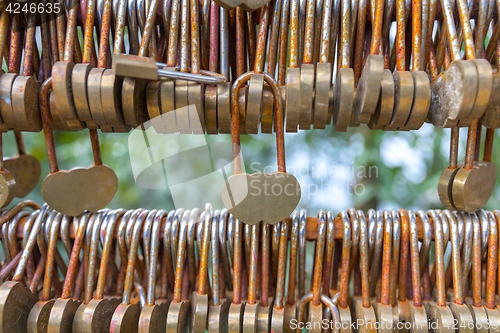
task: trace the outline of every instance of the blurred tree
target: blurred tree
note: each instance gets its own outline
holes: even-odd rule
[[[302,196],[300,207],[307,208],[310,214],[315,214],[319,209],[340,210],[354,207],[365,210],[372,208],[403,208],[424,209],[441,207],[437,193],[437,182],[441,172],[448,162],[450,131],[435,128],[427,123],[419,131],[403,132],[370,131],[366,126],[351,128],[345,133],[336,133],[330,125],[326,130],[301,131],[296,134],[286,134],[286,157],[288,171],[294,174],[301,182]],[[154,208],[173,209],[172,197],[168,189],[144,189],[137,186],[132,172],[127,133],[100,134],[101,150],[104,162],[115,170],[119,179],[119,188],[109,207],[114,208]],[[54,133],[60,168],[85,167],[93,163],[88,131]],[[275,135],[242,135],[242,151],[247,172],[254,172],[259,170],[276,171]],[[40,184],[49,170],[43,133],[23,133],[27,151],[39,159],[42,165],[42,177],[37,187],[27,198],[41,203]],[[17,153],[13,133],[6,133],[4,137],[5,158]],[[498,178],[496,188],[487,206],[488,210],[498,208],[500,203],[500,188]],[[464,156],[466,134],[465,129],[461,132],[460,159]],[[192,188],[193,195],[203,195],[203,190]],[[494,162],[500,164],[500,156],[493,154]],[[213,136],[206,136],[209,144],[217,139]],[[189,141],[194,136],[184,135],[181,140]],[[219,136],[229,141],[229,135]]]

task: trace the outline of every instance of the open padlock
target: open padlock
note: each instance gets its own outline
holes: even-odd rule
[[[86,169],[81,168],[77,168],[67,171],[62,171],[58,169],[57,159],[55,149],[52,128],[50,121],[48,101],[48,94],[52,85],[52,80],[50,77],[42,86],[40,93],[40,101],[42,112],[42,120],[51,169],[51,173],[44,179],[41,190],[42,196],[47,203],[56,210],[68,215],[73,216],[79,215],[86,210],[95,212],[107,205],[113,197],[116,191],[118,184],[118,180],[116,175],[113,170],[102,164],[100,153],[99,143],[96,131],[91,131],[91,139],[94,158],[94,165]]]
[[[251,174],[241,173],[239,118],[238,94],[241,87],[253,76],[255,72],[247,72],[241,76],[234,82],[232,90],[232,134],[234,169],[234,175],[228,178],[222,190],[222,200],[227,209],[238,219],[247,224],[255,224],[261,221],[268,223],[275,224],[287,218],[297,205],[300,199],[300,185],[294,176],[286,172],[283,116],[283,109],[279,87],[269,74],[264,73],[264,79],[271,87],[274,94],[275,124],[278,161],[278,171],[274,173],[257,173]],[[259,207],[259,214],[255,214],[255,207]]]

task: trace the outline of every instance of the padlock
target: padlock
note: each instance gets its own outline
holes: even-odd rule
[[[288,284],[287,297],[285,305],[285,312],[284,316],[285,318],[284,331],[287,333],[293,332],[292,325],[292,320],[296,318],[296,310],[297,280],[298,254],[299,246],[298,242],[299,234],[299,212],[295,211],[292,216],[292,221],[290,233],[290,264],[288,280]]]
[[[373,35],[371,44],[370,53],[367,59],[357,85],[353,108],[354,108],[354,118],[357,123],[368,123],[376,108],[380,95],[380,87],[384,66],[384,61],[383,56],[379,55],[382,25],[382,15],[385,1],[377,0],[375,4],[377,14],[372,22]]]
[[[232,109],[237,111],[232,113],[232,133],[234,168],[235,174],[229,178],[222,190],[222,200],[229,211],[244,223],[253,224],[263,221],[269,223],[277,223],[287,217],[293,210],[300,199],[300,185],[294,176],[286,172],[284,150],[283,111],[280,92],[277,84],[270,75],[264,73],[265,82],[270,85],[273,90],[276,113],[275,128],[277,135],[278,167],[278,172],[270,174],[266,173],[246,174],[241,172],[239,125],[239,112],[237,96],[241,86],[253,76],[254,72],[248,72],[238,78],[233,85],[232,94]],[[243,189],[248,189],[250,185],[260,193],[250,193],[244,190],[245,193],[237,193]],[[269,192],[262,192],[269,188],[280,189],[279,196]],[[260,207],[259,214],[255,214],[253,207]]]
[[[191,211],[185,210],[182,214],[182,219],[180,225],[180,229],[178,237],[178,248],[174,252],[176,260],[174,288],[174,296],[167,313],[166,326],[166,332],[176,332],[178,333],[187,331],[186,323],[190,305],[189,301],[184,300],[182,295],[183,291],[182,288],[185,276],[184,274],[185,266],[184,264],[185,260],[186,243],[188,222]]]
[[[411,74],[414,82],[414,87],[413,100],[410,114],[404,128],[412,130],[415,129],[419,129],[427,118],[431,100],[431,92],[429,80],[426,72],[422,70],[422,58],[427,56],[427,54],[422,54],[422,38],[425,42],[426,36],[425,29],[427,25],[425,21],[423,21],[425,10],[422,1],[412,2],[412,40],[414,41],[412,44],[413,53]],[[421,31],[419,31],[420,24],[422,24]]]
[[[421,291],[420,266],[417,231],[417,225],[416,216],[413,211],[408,211],[400,217],[406,219],[407,223],[409,223],[410,235],[410,259],[413,297],[413,301],[410,307],[410,322],[414,332],[427,332],[428,328],[428,321],[426,312],[422,302]]]
[[[358,332],[363,333],[375,333],[377,318],[374,309],[370,304],[369,275],[369,253],[368,228],[366,219],[364,213],[361,211],[356,211],[358,221],[359,219],[360,230],[359,253],[359,262],[361,278],[361,296],[354,296],[352,302],[352,307],[353,321],[361,320],[362,325],[357,327]],[[375,216],[369,213],[369,219],[374,222]]]
[[[396,210],[391,210],[390,212],[392,224],[393,239],[392,246],[392,257],[389,290],[389,301],[393,309],[393,328],[401,333],[405,332],[405,327],[400,327],[399,323],[405,320],[405,317],[401,318],[400,316],[401,312],[401,308],[397,297],[398,285],[398,280],[400,272],[400,266],[403,260],[401,259],[402,237],[402,226],[399,212]],[[424,244],[421,249],[425,248]]]
[[[286,323],[285,296],[286,265],[287,260],[288,238],[288,227],[286,222],[281,222],[279,245],[278,266],[277,272],[276,291],[269,328],[268,330],[275,332],[285,332]]]
[[[270,274],[271,257],[270,254],[270,231],[271,225],[267,224],[263,224],[261,230],[261,240],[260,244],[262,252],[262,264],[260,270],[260,280],[261,284],[259,308],[257,320],[257,332],[260,333],[268,332],[271,326],[271,315],[272,317],[274,303],[272,297],[269,296]],[[283,242],[287,243],[287,239]],[[283,324],[283,330],[285,325]]]
[[[162,302],[158,304],[155,301],[155,295],[157,272],[157,266],[160,243],[160,229],[163,218],[169,213],[163,210],[159,210],[154,215],[154,219],[151,232],[150,243],[150,251],[147,292],[147,299],[146,304],[142,309],[139,317],[138,326],[138,332],[143,333],[160,332],[164,332],[166,328],[166,316],[169,303],[167,302]]]
[[[85,281],[86,281],[84,293],[84,300],[77,309],[73,319],[73,331],[78,332],[85,332],[90,330],[92,319],[92,317],[85,313],[86,307],[93,297],[95,281],[99,240],[102,224],[103,224],[107,214],[100,212],[94,214],[89,222],[89,226],[87,230],[86,240],[86,246],[89,250],[87,267]],[[102,273],[106,273],[104,269]]]
[[[259,258],[258,252],[259,224],[251,226],[251,235],[250,256],[252,259],[247,262],[249,266],[249,281],[248,300],[245,306],[243,321],[243,332],[257,332],[258,324],[258,317],[260,309],[260,302],[257,302],[257,282]]]
[[[233,253],[233,288],[234,293],[232,302],[229,306],[228,319],[228,332],[232,333],[239,332],[243,322],[242,318],[245,306],[245,302],[242,302],[242,258],[243,260],[242,251],[242,224],[236,217],[234,220],[234,244],[232,253]]]
[[[321,296],[321,286],[323,257],[326,233],[326,212],[320,211],[318,214],[318,236],[316,244],[315,259],[312,286],[312,292],[306,295],[299,301],[298,306],[297,323],[298,323],[296,332],[300,332],[299,326],[306,327],[309,332],[321,332],[322,328],[323,304]],[[307,323],[303,322],[304,318],[304,314],[307,304],[308,306],[308,316]]]
[[[485,333],[489,331],[489,321],[487,313],[482,301],[482,285],[481,281],[482,269],[482,254],[481,225],[477,214],[472,214],[473,233],[472,256],[472,303],[467,305],[469,308],[473,318],[476,332],[481,333]],[[484,215],[483,218],[487,218]]]
[[[442,0],[441,4],[443,11],[444,20],[448,36],[449,46],[453,61],[448,67],[445,72],[441,73],[431,84],[432,97],[429,112],[429,119],[436,127],[453,127],[457,125],[457,120],[464,119],[470,114],[475,102],[477,94],[478,80],[477,70],[473,63],[461,60],[460,52],[450,0]]]
[[[117,210],[111,212],[106,216],[100,231],[104,230],[106,234],[104,239],[96,290],[93,298],[85,304],[86,306],[81,305],[73,321],[73,332],[85,332],[87,331],[98,332],[109,329],[111,318],[116,308],[120,302],[119,298],[104,299],[104,291],[106,284],[107,275],[110,264],[113,237],[116,225],[119,218],[124,218],[125,210]]]
[[[447,305],[446,298],[445,275],[444,261],[445,245],[443,238],[443,223],[446,223],[436,211],[431,210],[427,213],[432,219],[434,232],[436,263],[436,279],[436,302],[431,302],[427,312],[429,320],[429,330],[432,332],[442,332],[449,333],[454,332],[454,323],[455,319],[451,310]]]
[[[223,223],[222,219],[227,219],[227,210],[224,212],[215,211],[212,220],[211,251],[212,249],[212,299],[208,311],[208,330],[210,333],[215,332],[227,332],[227,319],[230,302],[226,299],[222,292],[224,288],[221,284],[221,276],[220,272],[223,270],[220,261],[221,257],[220,254],[226,250],[225,247],[219,247],[219,233],[222,229]]]
[[[383,214],[384,218],[384,227],[383,250],[382,255],[381,278],[381,291],[380,302],[377,302],[374,306],[376,317],[382,331],[389,333],[394,331],[394,312],[392,306],[390,303],[390,278],[392,266],[392,255],[393,239],[392,241],[393,233],[392,229],[393,225],[392,216],[390,212],[386,210]]]
[[[339,290],[340,294],[338,302],[338,307],[340,326],[343,332],[347,333],[351,331],[351,326],[345,324],[351,322],[351,315],[348,303],[349,283],[350,269],[351,265],[350,262],[351,254],[352,236],[353,232],[349,217],[346,212],[342,212],[337,216],[341,218],[344,230],[342,244],[342,252],[340,280],[340,286]]]
[[[47,332],[54,333],[59,333],[72,332],[72,325],[75,314],[80,304],[80,300],[72,299],[71,297],[73,289],[78,273],[78,260],[84,241],[85,236],[89,222],[91,213],[88,212],[81,215],[78,219],[78,227],[69,262],[68,267],[68,271],[63,288],[63,292],[60,298],[56,299],[49,316]],[[85,263],[81,262],[80,266],[83,267]]]
[[[498,307],[495,307],[495,303],[496,297],[494,288],[498,266],[498,254],[497,250],[498,244],[498,211],[493,212],[488,212],[488,216],[490,231],[488,242],[488,250],[487,267],[485,307],[488,317],[490,325],[490,332],[498,332],[497,328],[500,321]]]
[[[142,211],[135,219],[131,219],[127,224],[132,226],[131,239],[127,264],[123,295],[121,303],[116,307],[111,317],[110,324],[110,331],[115,332],[136,331],[138,327],[138,323],[141,310],[140,305],[136,303],[134,304],[131,303],[131,296],[133,285],[135,268],[139,243],[140,232],[149,212],[147,211]]]
[[[478,127],[478,121],[476,119],[471,122],[468,133],[465,163],[463,167],[459,168],[453,180],[452,189],[453,204],[457,209],[472,212],[484,206],[489,198],[493,189],[491,180],[496,178],[496,165],[488,161],[474,163],[474,157]],[[490,136],[490,140],[487,140],[486,152],[491,151],[494,137]],[[484,156],[491,156],[490,153]]]
[[[94,165],[86,169],[79,168],[68,171],[59,171],[57,163],[52,130],[49,118],[48,98],[48,93],[52,85],[50,77],[42,86],[40,94],[40,100],[45,138],[50,158],[51,172],[44,180],[42,184],[42,196],[47,203],[57,210],[68,215],[75,216],[80,214],[85,210],[96,211],[107,205],[114,195],[118,185],[118,181],[115,173],[108,167],[102,164],[100,157],[99,143],[96,131],[91,131],[91,140],[94,151]]]
[[[459,234],[457,217],[447,210],[445,212],[450,228],[450,237],[452,248],[453,281],[454,293],[454,300],[448,304],[454,316],[457,323],[458,329],[461,332],[470,332],[474,331],[474,322],[470,310],[464,303],[464,291],[462,283],[462,264],[460,258],[460,254],[458,250],[459,246]]]
[[[394,106],[389,128],[393,129],[404,128],[409,118],[412,107],[414,95],[414,85],[413,78],[410,72],[406,71],[405,57],[406,17],[404,10],[404,3],[400,1],[396,3],[397,8],[396,12],[397,18],[396,18],[398,30],[397,32],[395,45],[396,51],[396,70],[393,74],[394,82]],[[418,54],[414,54],[413,57],[414,61],[418,58]]]
[[[193,311],[191,323],[191,332],[205,332],[207,321],[209,308],[208,289],[208,265],[210,245],[211,230],[214,226],[212,222],[213,221],[212,214],[209,210],[205,210],[201,215],[198,225],[201,226],[201,221],[203,221],[203,230],[202,239],[198,238],[200,246],[199,258],[200,264],[199,263],[198,291],[193,292],[191,304]]]
[[[34,306],[31,310],[28,317],[27,324],[28,332],[42,332],[46,329],[51,309],[54,304],[54,300],[51,300],[51,296],[50,294],[54,273],[55,256],[57,241],[59,234],[59,229],[62,217],[60,213],[53,211],[49,215],[46,223],[50,226],[50,229],[48,246],[44,245],[45,249],[42,253],[42,257],[45,257],[46,265],[43,283],[42,297]],[[42,243],[44,243],[44,234],[42,231],[39,235],[39,247],[41,251],[43,249],[40,246],[40,238]]]

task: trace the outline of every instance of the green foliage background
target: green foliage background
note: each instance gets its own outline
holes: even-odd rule
[[[354,207],[365,210],[370,209],[401,208],[424,209],[441,207],[437,194],[437,184],[440,173],[448,164],[449,142],[449,130],[437,129],[427,124],[420,130],[409,132],[394,132],[372,131],[363,126],[351,128],[345,133],[335,132],[331,125],[325,130],[301,131],[297,134],[286,134],[287,165],[290,170],[298,163],[309,165],[307,170],[312,170],[320,161],[331,166],[342,165],[355,168],[361,166],[377,168],[377,176],[352,180],[353,182],[362,183],[365,189],[361,195],[349,195],[345,193],[331,193],[314,196],[303,197],[299,207],[308,209],[310,214],[316,214],[319,209],[336,211]],[[169,209],[173,208],[173,202],[168,190],[149,190],[138,187],[135,183],[131,168],[127,133],[100,134],[103,162],[115,170],[119,179],[118,193],[108,207],[115,208],[156,208]],[[61,169],[92,165],[92,157],[88,131],[55,133],[56,148]],[[268,134],[242,135],[242,149],[247,171],[251,170],[251,163],[257,161],[263,165],[276,166],[275,136]],[[45,142],[42,133],[23,133],[25,144],[28,152],[40,160],[42,167],[42,176],[37,187],[27,198],[41,203],[40,184],[49,171]],[[4,159],[17,153],[14,136],[11,132],[3,135],[4,141]],[[495,190],[487,206],[488,209],[500,208],[500,188],[497,179]],[[464,156],[466,135],[465,129],[461,134],[460,159]],[[500,154],[493,154],[496,164],[500,162]],[[203,189],[193,189],[193,195],[203,193]],[[214,136],[207,136],[208,143],[213,140]],[[16,198],[11,205],[21,200]]]

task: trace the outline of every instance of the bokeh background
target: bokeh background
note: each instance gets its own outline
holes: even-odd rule
[[[395,132],[373,131],[364,126],[351,128],[345,133],[335,132],[331,125],[325,130],[300,131],[295,134],[285,134],[287,169],[299,179],[302,189],[302,198],[298,208],[306,208],[312,217],[321,209],[337,212],[353,207],[360,209],[388,209],[392,208],[425,209],[441,207],[437,193],[437,184],[440,173],[448,164],[450,130],[436,128],[426,123],[419,131]],[[144,189],[136,184],[131,165],[131,157],[128,143],[129,133],[100,134],[103,162],[114,169],[119,179],[119,188],[109,207],[118,208],[173,209],[174,205],[168,185],[158,189]],[[67,169],[78,166],[85,167],[93,163],[88,131],[54,133],[60,169]],[[276,169],[275,135],[267,134],[242,135],[242,151],[247,172],[260,170],[271,171]],[[41,203],[40,184],[49,171],[49,167],[43,133],[23,133],[25,144],[28,152],[40,160],[42,167],[42,176],[36,189],[27,198]],[[3,134],[4,146],[4,158],[14,155],[17,151],[13,133]],[[203,202],[208,190],[215,190],[208,186],[201,188],[187,185],[185,192]],[[500,182],[496,180],[495,190],[486,208],[491,209],[500,208]],[[181,169],[197,169],[202,165],[206,169],[206,162],[193,159],[192,163],[184,161],[175,167]],[[206,136],[208,147],[216,140],[230,142],[230,135]],[[462,129],[460,136],[460,162],[465,152],[466,129]],[[183,135],[177,139],[189,143],[194,135]],[[161,145],[169,145],[169,136],[162,139]],[[493,154],[494,161],[499,165],[500,154]],[[497,138],[494,150],[500,145]],[[16,198],[11,206],[21,200]]]

